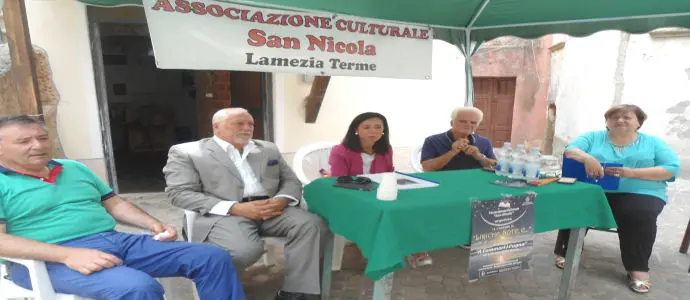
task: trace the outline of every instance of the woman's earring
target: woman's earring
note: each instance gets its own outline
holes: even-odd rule
[[[358,135],[358,132],[355,132],[355,135]]]

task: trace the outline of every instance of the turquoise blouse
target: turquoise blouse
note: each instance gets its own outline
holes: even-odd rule
[[[595,131],[586,133],[578,137],[566,147],[566,150],[576,148],[582,150],[595,158],[602,163],[616,163],[623,164],[624,167],[635,168],[662,167],[673,173],[674,177],[665,181],[647,180],[631,178],[621,178],[618,190],[608,190],[605,192],[632,193],[650,195],[661,199],[667,201],[666,189],[667,183],[674,181],[679,172],[680,166],[679,158],[666,142],[657,137],[638,132],[638,138],[628,146],[617,151],[613,145],[608,135],[607,131]]]

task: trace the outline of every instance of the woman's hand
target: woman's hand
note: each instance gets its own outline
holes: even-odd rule
[[[594,157],[590,156],[589,156],[585,158],[584,163],[587,175],[589,178],[596,179],[604,177],[604,170],[602,166]]]
[[[609,167],[605,169],[605,173],[608,175],[623,178],[629,178],[634,177],[634,170],[630,168],[624,167]]]

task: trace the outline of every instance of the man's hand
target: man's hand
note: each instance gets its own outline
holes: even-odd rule
[[[254,220],[263,220],[263,213],[266,209],[269,204],[270,204],[269,199],[261,200],[242,203],[235,203],[231,208],[229,213],[233,216],[240,216],[248,218]]]
[[[454,142],[451,146],[451,151],[452,151],[456,154],[457,154],[465,150],[466,147],[468,146],[469,142],[467,139],[458,139],[458,140]]]
[[[85,275],[89,275],[99,271],[121,265],[122,261],[115,256],[93,249],[77,248],[73,248],[62,262],[64,264],[70,268]]]
[[[161,234],[158,239],[160,241],[176,241],[178,237],[178,234],[176,230],[173,226],[166,225],[160,224],[162,223],[155,223],[149,226],[149,230],[155,235],[153,236],[159,236],[157,235]]]
[[[284,198],[272,198],[264,200],[253,201],[244,203],[236,203],[231,207],[230,214],[234,216],[242,216],[254,220],[265,220],[281,215],[283,211],[290,201],[290,199]]]
[[[463,152],[466,154],[471,156],[477,160],[481,160],[485,157],[484,156],[476,146],[468,145],[467,145],[464,150]]]
[[[265,220],[281,215],[283,211],[290,201],[290,199],[281,197],[279,198],[271,198],[267,200],[270,203],[264,206],[264,210],[262,214],[262,219]]]

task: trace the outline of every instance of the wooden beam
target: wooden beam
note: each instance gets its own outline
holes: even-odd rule
[[[36,73],[35,60],[34,53],[30,37],[24,0],[5,0],[3,12],[12,65],[12,73],[16,83],[17,89],[17,94],[19,101],[20,113],[31,115],[42,115],[42,109]]]
[[[319,111],[326,93],[330,79],[330,76],[316,76],[313,81],[310,93],[307,97],[306,106],[306,110],[305,123],[315,123],[319,113]]]

